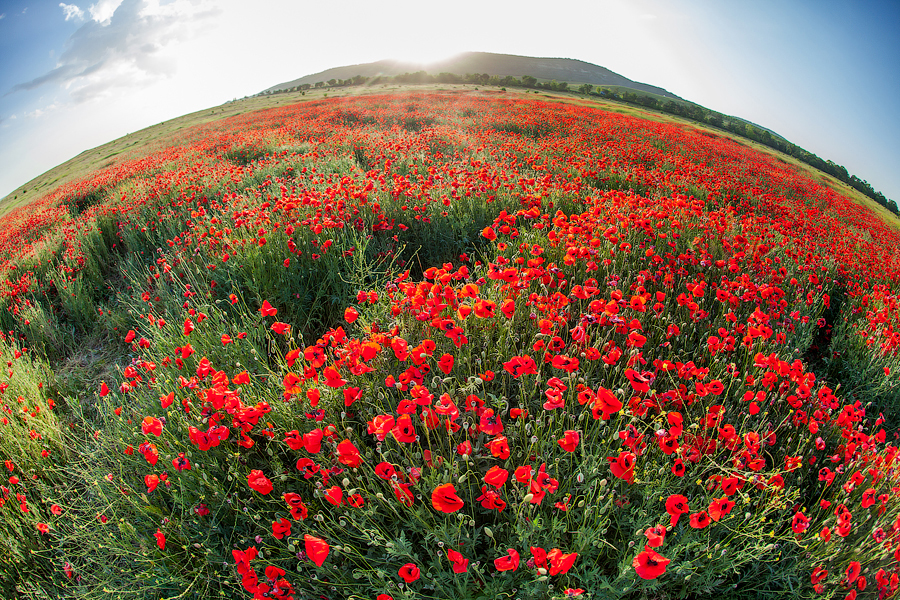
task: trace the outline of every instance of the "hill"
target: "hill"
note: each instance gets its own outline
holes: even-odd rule
[[[606,68],[580,60],[564,58],[540,58],[482,52],[468,52],[448,59],[431,63],[418,63],[389,60],[333,68],[270,87],[262,93],[269,93],[292,88],[305,84],[350,79],[359,76],[370,78],[381,76],[393,77],[405,73],[411,73],[423,70],[431,74],[450,73],[458,75],[477,73],[500,77],[517,77],[531,76],[541,80],[552,80],[603,86],[618,86],[677,100],[682,99],[662,88],[633,81]]]

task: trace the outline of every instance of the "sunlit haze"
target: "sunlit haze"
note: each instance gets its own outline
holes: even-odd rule
[[[896,118],[900,95],[898,76],[900,6],[895,2],[848,3],[843,1],[724,3],[707,0],[600,0],[592,2],[517,3],[464,0],[451,4],[341,0],[326,2],[207,0],[98,0],[93,3],[51,1],[0,0],[0,197],[14,191],[34,177],[88,149],[159,122],[256,93],[277,84],[330,68],[391,58],[426,64],[468,50],[531,56],[573,58],[603,66],[633,80],[658,86],[716,111],[745,118],[774,131],[811,152],[842,165],[891,199],[900,201],[900,119]]]

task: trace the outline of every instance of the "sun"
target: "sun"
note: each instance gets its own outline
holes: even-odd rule
[[[451,58],[465,51],[463,48],[453,47],[442,45],[420,44],[422,45],[405,45],[391,53],[391,59],[403,62],[425,65],[441,62]]]

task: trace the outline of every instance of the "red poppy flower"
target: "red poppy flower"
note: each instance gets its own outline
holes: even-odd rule
[[[338,370],[332,366],[324,368],[323,374],[325,378],[325,384],[330,387],[339,388],[346,384],[348,382],[342,379]]]
[[[438,363],[438,366],[445,375],[449,375],[453,367],[454,363],[454,357],[449,354],[443,354]]]
[[[615,476],[625,480],[629,483],[633,483],[634,479],[635,454],[623,451],[616,457],[606,457],[610,463],[611,471]]]
[[[262,307],[260,308],[260,312],[264,317],[276,315],[278,311],[266,300],[263,303]]]
[[[701,511],[690,516],[690,527],[697,529],[702,529],[708,526],[710,522],[709,514],[705,511]]]
[[[288,335],[290,332],[290,325],[286,323],[282,322],[274,322],[270,327],[271,330],[277,334],[282,335]]]
[[[105,382],[102,382],[101,385],[100,392],[100,396],[103,397],[107,396],[110,392],[109,388]]]
[[[488,435],[493,436],[497,435],[503,431],[504,427],[499,415],[496,415],[492,408],[487,408],[482,414],[479,421],[479,430]]]
[[[511,299],[506,299],[501,305],[501,311],[507,319],[511,319],[514,315],[515,311],[515,302]]]
[[[476,501],[480,502],[482,507],[491,510],[496,510],[501,513],[507,505],[500,495],[496,491],[487,489],[487,486],[482,486],[482,494],[476,498]]]
[[[276,539],[281,539],[285,536],[290,536],[291,532],[291,523],[285,518],[280,518],[280,519],[272,523],[272,527],[273,535]]]
[[[296,520],[302,520],[307,519],[308,511],[300,495],[296,493],[283,493],[283,498],[287,504],[291,513],[292,518]]]
[[[520,563],[520,558],[519,554],[515,549],[509,548],[507,551],[507,555],[494,560],[495,567],[500,571],[515,571],[518,567]]]
[[[248,484],[250,488],[264,495],[268,494],[273,490],[273,486],[270,480],[265,476],[261,470],[251,470],[248,476]]]
[[[155,474],[150,474],[145,476],[144,480],[147,487],[147,492],[148,494],[154,491],[158,486],[160,482],[159,476]]]
[[[302,445],[307,452],[314,454],[320,453],[321,447],[321,442],[325,433],[320,428],[316,428],[307,433],[302,436]]]
[[[155,417],[145,416],[142,422],[142,432],[146,435],[152,434],[158,437],[161,435],[163,426],[161,420]]]
[[[189,460],[183,452],[176,457],[172,461],[173,467],[179,471],[191,470],[192,468]]]
[[[313,563],[320,567],[322,566],[330,551],[330,545],[324,540],[306,533],[304,536],[305,546],[305,550],[307,555]]]
[[[505,370],[515,378],[519,378],[523,375],[537,373],[535,361],[529,356],[525,355],[526,356],[515,356],[507,362],[503,363]]]
[[[509,472],[501,467],[497,466],[492,466],[485,475],[484,481],[498,489],[504,485],[508,478]]]
[[[463,557],[463,555],[457,551],[451,548],[447,549],[447,558],[451,561],[453,572],[458,574],[465,573],[468,567],[469,559]]]
[[[618,412],[623,408],[623,404],[616,398],[610,390],[600,387],[595,395],[594,403],[592,407],[592,413],[595,418],[604,420],[608,420],[612,414]]]
[[[412,420],[409,414],[401,414],[396,420],[395,427],[390,431],[398,442],[407,443],[411,443],[415,442],[417,437]]]
[[[557,441],[561,448],[567,452],[574,452],[579,443],[580,435],[578,431],[568,430],[564,432],[564,437]]]
[[[407,563],[399,569],[398,574],[408,585],[420,578],[420,569],[413,563]]]
[[[437,510],[446,513],[451,513],[459,510],[465,505],[456,493],[455,487],[452,484],[448,483],[437,486],[432,494],[432,505]]]
[[[353,306],[346,308],[344,314],[344,318],[347,323],[352,323],[356,321],[359,316],[358,312]]]
[[[236,385],[245,385],[250,383],[250,378],[248,373],[246,370],[239,373],[232,378],[232,383]]]
[[[847,583],[852,584],[856,581],[859,576],[861,572],[861,564],[857,561],[851,561],[849,565],[846,570]]]
[[[666,501],[666,512],[671,516],[670,524],[673,526],[677,525],[680,515],[689,512],[688,499],[682,495],[675,494],[669,496]]]
[[[232,554],[235,561],[238,574],[243,575],[249,573],[252,569],[249,563],[257,557],[258,551],[256,547],[249,547],[246,551],[235,550],[237,549],[232,550]]]
[[[792,522],[792,529],[794,533],[800,535],[808,528],[810,523],[808,518],[799,511],[794,515]]]
[[[577,553],[573,553],[565,554],[559,549],[554,548],[547,553],[547,558],[550,562],[551,567],[549,573],[552,576],[568,572],[573,565],[578,555]]]
[[[813,571],[811,575],[811,584],[815,586],[828,576],[828,570],[821,567],[816,567]]]
[[[166,538],[159,528],[158,528],[154,536],[156,538],[158,547],[162,550],[165,548]]]
[[[362,398],[362,392],[360,388],[356,387],[351,387],[343,390],[344,402],[345,407],[349,407],[355,402]]]
[[[648,540],[647,546],[655,548],[663,545],[666,533],[666,528],[662,525],[657,525],[657,526],[648,528],[644,533]]]
[[[636,572],[641,578],[649,580],[654,579],[665,573],[667,566],[671,560],[664,557],[659,554],[649,546],[645,546],[645,549],[635,557],[632,564]]]
[[[193,330],[194,332],[195,327],[194,323],[189,318],[185,320],[183,327],[183,335],[188,336]]]
[[[712,519],[712,520],[717,522],[724,516],[728,515],[734,506],[736,504],[725,497],[714,499],[711,503],[708,510],[709,515]]]
[[[507,438],[501,435],[495,438],[486,444],[490,449],[493,457],[503,460],[509,458],[510,454],[510,450]]]
[[[328,489],[324,491],[324,496],[326,501],[335,506],[340,506],[343,500],[343,490],[339,486],[335,485]]]
[[[337,445],[337,458],[340,463],[353,468],[360,466],[362,459],[359,451],[350,440],[344,440]]]

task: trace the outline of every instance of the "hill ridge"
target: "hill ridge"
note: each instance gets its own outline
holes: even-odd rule
[[[444,72],[462,75],[469,73],[483,73],[500,77],[511,76],[515,77],[532,76],[541,80],[554,80],[609,86],[619,86],[678,100],[684,99],[660,87],[634,81],[604,67],[578,59],[551,57],[532,57],[484,52],[465,52],[450,58],[429,62],[404,61],[393,59],[383,59],[378,61],[332,68],[273,86],[260,93],[270,93],[306,84],[313,84],[331,79],[347,79],[359,76],[367,77],[386,76],[391,77],[405,73],[423,70],[435,74]]]

